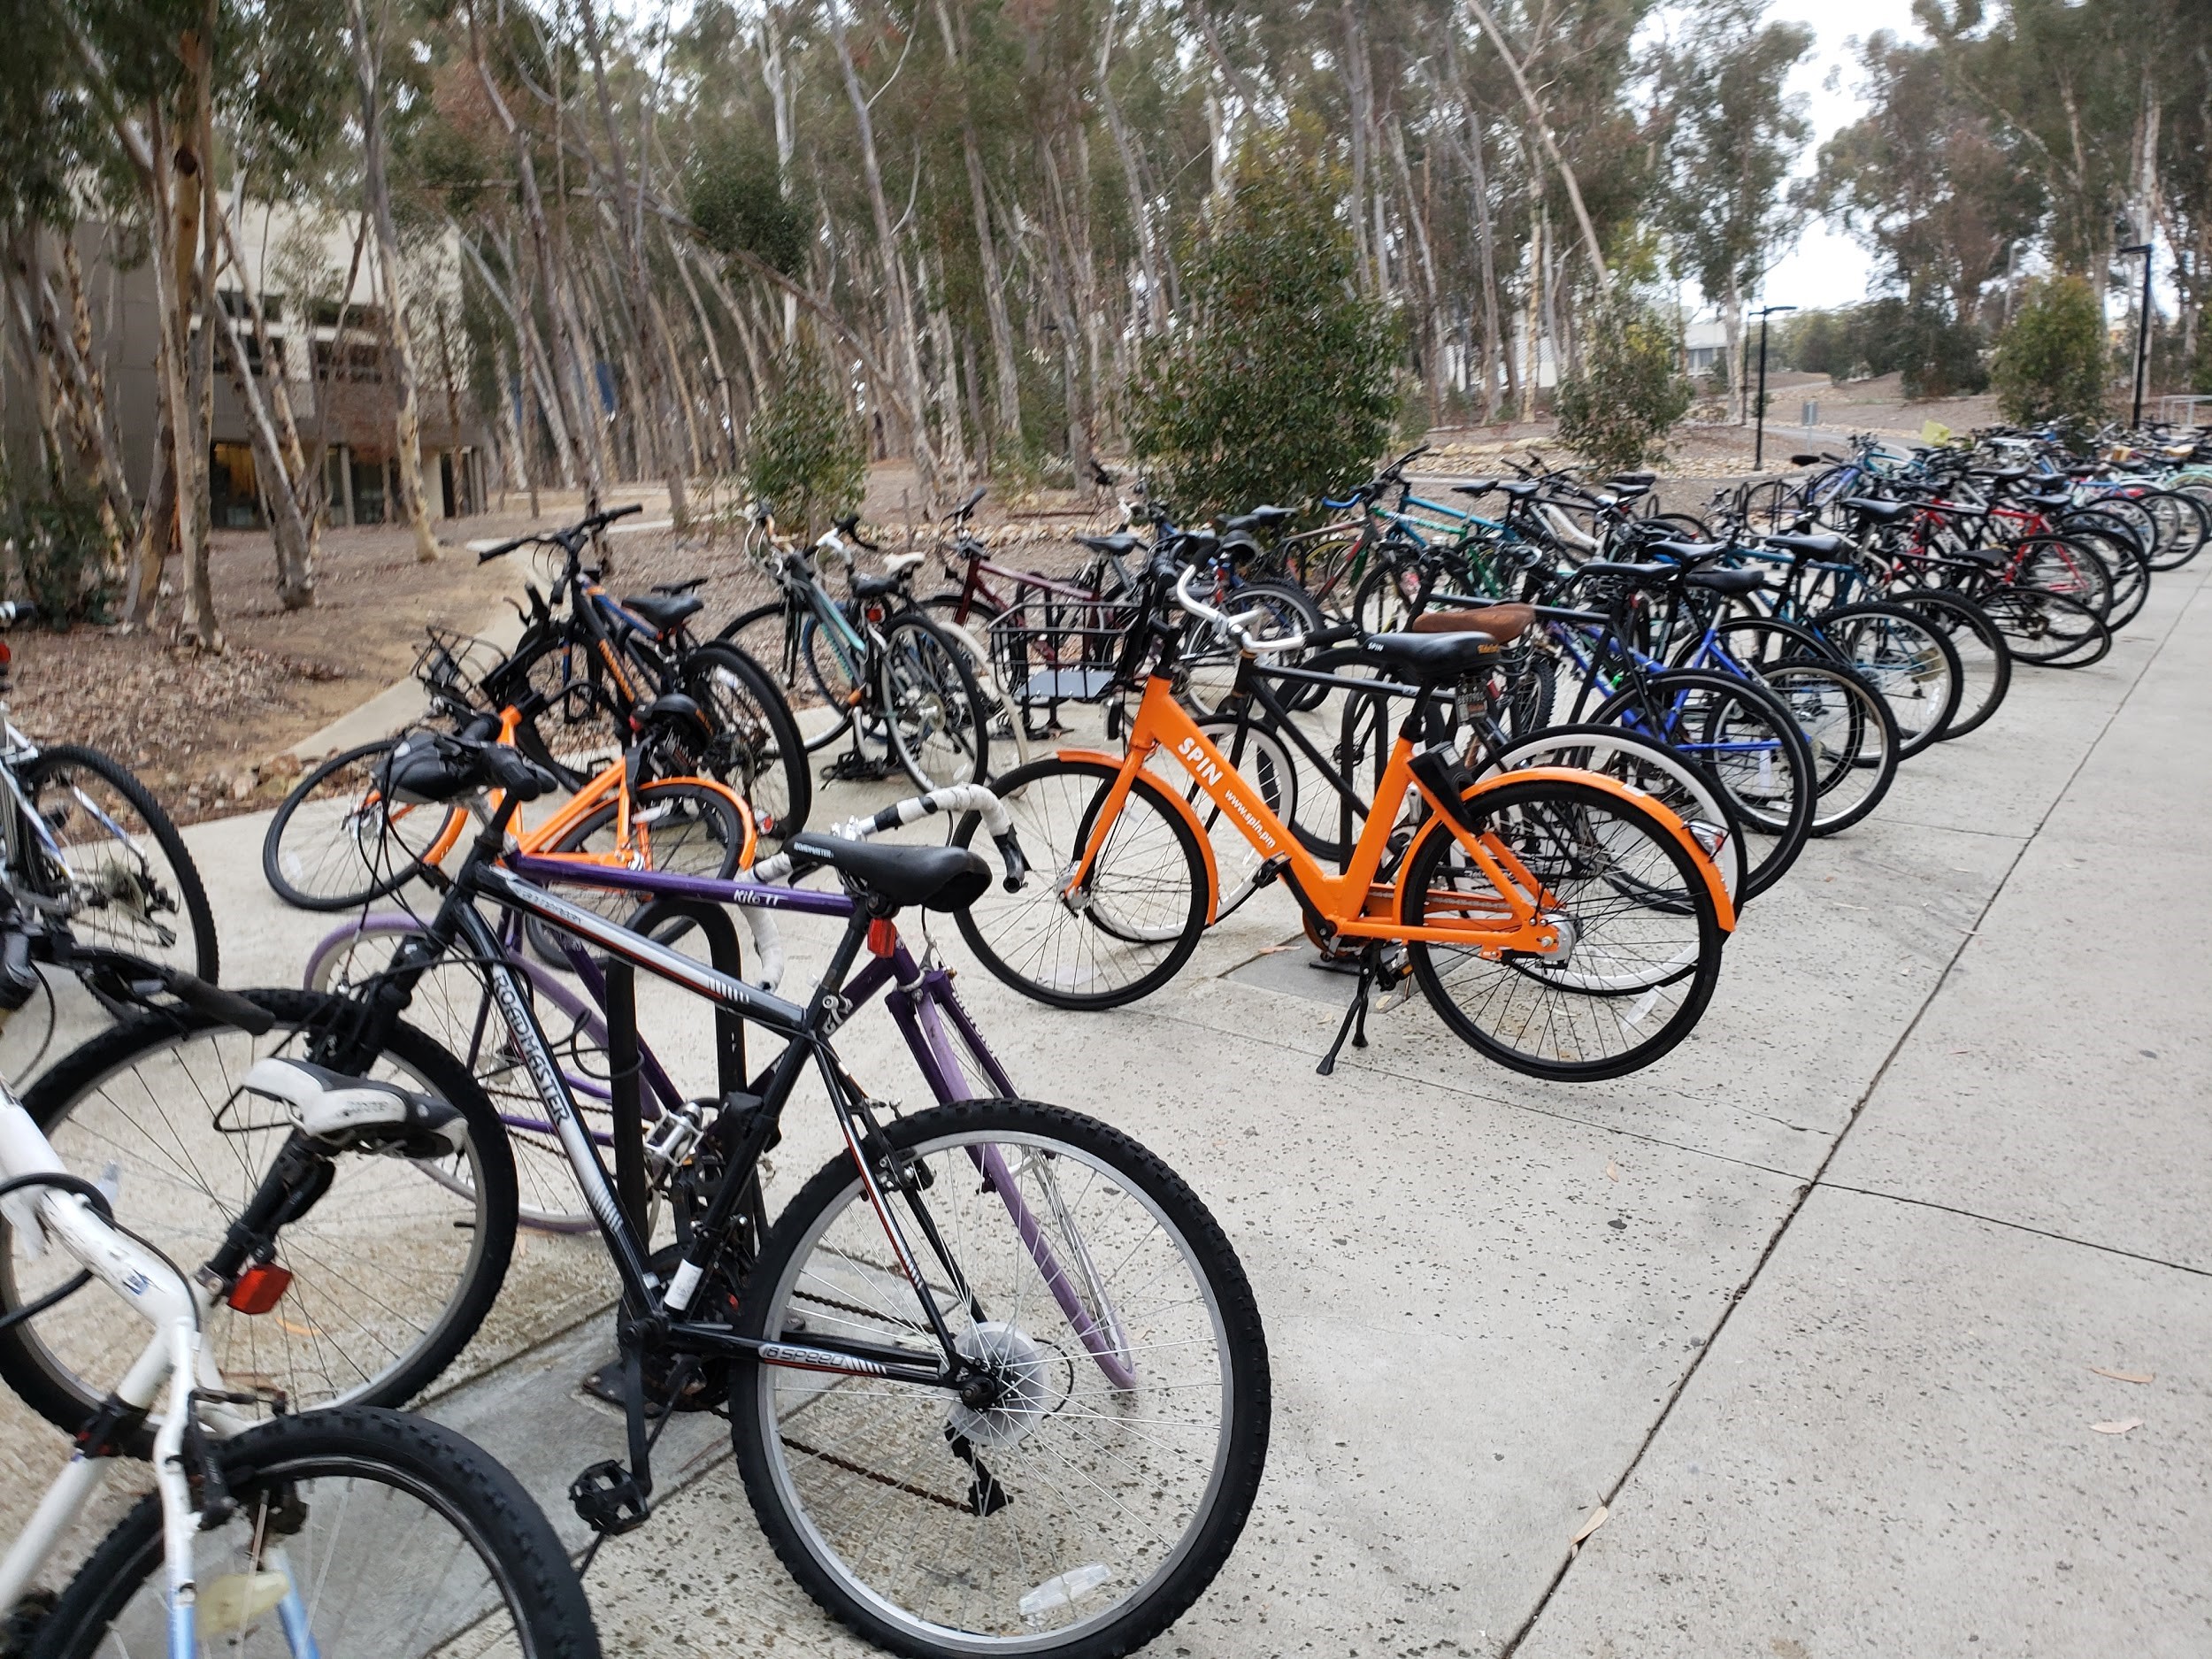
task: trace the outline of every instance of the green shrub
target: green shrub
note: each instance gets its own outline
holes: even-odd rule
[[[746,480],[752,495],[787,526],[797,526],[809,539],[842,513],[857,509],[866,484],[866,453],[863,434],[849,404],[818,364],[802,353],[786,361],[781,386],[764,397],[749,426]]]
[[[40,472],[33,487],[18,489],[15,479],[0,470],[0,545],[12,547],[29,597],[38,605],[41,619],[59,627],[81,621],[108,623],[116,593],[107,555],[108,534],[101,518],[101,498],[96,488],[77,487]]]
[[[1617,291],[1587,313],[1580,365],[1559,386],[1556,401],[1560,437],[1603,471],[1634,467],[1663,453],[1663,435],[1689,410],[1694,391],[1678,370],[1678,344],[1672,327],[1652,308],[1626,292]]]
[[[1358,294],[1354,248],[1320,168],[1286,143],[1248,148],[1241,159],[1233,208],[1186,267],[1191,320],[1152,344],[1141,363],[1129,426],[1133,453],[1160,495],[1187,517],[1272,502],[1296,505],[1363,482],[1391,442],[1401,405],[1402,330],[1390,310]]]
[[[1809,312],[1793,320],[1778,348],[1781,359],[1803,373],[1826,373],[1838,383],[1858,374],[1901,373],[1906,396],[1914,399],[1965,395],[1985,390],[1989,381],[1979,329],[1955,319],[1938,303],[1888,297],[1833,311]]]
[[[1992,361],[1992,373],[2003,419],[2016,426],[2036,426],[2057,420],[2093,426],[2103,419],[2109,365],[2106,334],[2096,295],[2087,281],[2073,275],[2039,278],[2029,287],[2009,325],[2000,334]]]

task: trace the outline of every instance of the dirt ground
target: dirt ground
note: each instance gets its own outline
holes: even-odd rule
[[[389,526],[329,530],[322,537],[318,604],[289,614],[275,604],[272,554],[265,532],[219,532],[212,573],[228,649],[216,657],[173,646],[174,599],[152,631],[24,629],[12,635],[12,718],[37,740],[91,743],[124,759],[184,822],[272,803],[297,767],[288,749],[409,672],[429,625],[469,631],[483,627],[533,568],[511,558],[480,566],[467,547],[565,522],[582,511],[575,495],[546,494],[534,522],[513,495],[503,511],[441,524],[449,550],[436,564],[419,565],[405,531]],[[1816,375],[1772,375],[1765,470],[1784,470],[1792,453],[1837,449],[1852,431],[1911,439],[1932,419],[1962,433],[1997,419],[1989,396],[1906,403],[1895,375],[1839,387]],[[706,576],[706,616],[715,626],[768,595],[737,534],[646,526],[667,516],[661,490],[634,489],[612,497],[642,503],[639,530],[614,538],[616,592],[641,591],[655,582]],[[1015,563],[1058,572],[1077,562],[1072,535],[1113,526],[1112,501],[1050,491],[1018,503],[988,497],[977,520],[987,539]],[[1716,491],[1749,474],[1753,433],[1747,426],[1687,422],[1671,437],[1662,499],[1671,511],[1697,511]],[[1417,471],[1431,476],[1500,471],[1502,457],[1566,459],[1548,422],[1436,429]],[[911,465],[887,462],[872,469],[863,518],[886,549],[933,548],[938,540]],[[935,564],[918,584],[924,593],[953,584]],[[1809,433],[1801,419],[1804,401],[1817,400],[1819,427]],[[694,504],[704,517],[726,505],[710,497]]]

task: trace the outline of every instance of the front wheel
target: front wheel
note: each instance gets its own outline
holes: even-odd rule
[[[302,777],[280,805],[264,836],[262,858],[265,879],[280,899],[298,909],[327,912],[354,910],[399,889],[421,871],[427,857],[457,833],[463,810],[449,805],[389,802],[381,786],[382,772],[399,738],[386,738],[334,755]]]
[[[177,827],[144,785],[124,765],[99,750],[75,745],[57,745],[42,749],[18,772],[18,781],[58,852],[58,859],[35,838],[27,853],[35,869],[26,873],[34,890],[62,901],[68,926],[84,942],[124,951],[192,972],[211,984],[218,979],[219,962],[214,919],[203,883]]]
[[[1138,1000],[1167,983],[1189,958],[1207,925],[1214,899],[1207,859],[1189,818],[1160,780],[1139,772],[1080,882],[1069,888],[1118,772],[1105,763],[1053,757],[1006,773],[993,786],[1010,815],[1031,867],[1021,890],[1010,895],[995,885],[956,918],[962,935],[981,962],[1000,979],[1035,999],[1063,1009],[1101,1010]],[[971,845],[981,819],[968,813],[955,828],[955,844]]]
[[[737,1464],[760,1525],[788,1571],[828,1613],[867,1640],[902,1655],[1125,1655],[1165,1631],[1215,1579],[1249,1515],[1265,1462],[1272,1395],[1264,1332],[1248,1281],[1222,1230],[1191,1189],[1156,1156],[1113,1128],[1058,1107],[1004,1099],[947,1105],[887,1123],[870,1153],[900,1184],[887,1197],[956,1352],[981,1386],[967,1392],[736,1360],[728,1398]],[[899,1348],[927,1365],[942,1352],[851,1159],[839,1156],[795,1195],[764,1242],[739,1313],[739,1333],[751,1339]]]
[[[987,700],[964,652],[941,630],[918,611],[895,618],[885,628],[885,646],[877,674],[880,711],[894,754],[916,787],[926,792],[960,783],[982,783],[989,780],[989,745],[994,703]]]
[[[696,647],[683,656],[679,671],[686,686],[706,716],[716,734],[703,761],[707,771],[744,796],[761,836],[780,845],[804,827],[811,805],[812,782],[804,745],[789,703],[766,670],[734,644],[717,641]]]
[[[365,1646],[397,1659],[457,1653],[516,1653],[528,1659],[596,1659],[601,1648],[578,1574],[544,1514],[504,1467],[457,1432],[421,1417],[356,1407],[277,1418],[215,1449],[236,1508],[224,1522],[192,1536],[197,1651],[237,1655],[338,1655]],[[166,1650],[172,1633],[159,1498],[143,1497],[88,1559],[42,1624],[29,1651],[35,1659],[73,1659]]]
[[[1682,1041],[1701,1017],[1716,986],[1725,936],[1703,862],[1651,806],[1591,783],[1511,777],[1470,789],[1461,833],[1471,835],[1514,890],[1503,890],[1443,819],[1433,820],[1410,854],[1402,887],[1402,920],[1410,927],[1470,927],[1502,922],[1510,904],[1532,904],[1558,941],[1549,954],[1413,939],[1408,950],[1421,990],[1450,1029],[1487,1057],[1523,1074],[1565,1081],[1611,1079],[1649,1064]]]

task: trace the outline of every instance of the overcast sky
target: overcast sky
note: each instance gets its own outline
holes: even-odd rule
[[[1885,29],[1904,38],[1925,38],[1911,19],[1911,0],[1775,0],[1769,15],[1775,19],[1803,22],[1816,31],[1814,50],[1792,76],[1789,90],[1806,95],[1814,136],[1799,165],[1800,175],[1811,173],[1820,143],[1862,114],[1863,106],[1855,93],[1860,77],[1851,42]],[[1871,258],[1858,242],[1816,222],[1807,226],[1796,248],[1777,264],[1767,282],[1763,303],[1796,305],[1807,309],[1851,303],[1864,297],[1876,273]],[[1826,86],[1832,71],[1840,71],[1834,90]]]

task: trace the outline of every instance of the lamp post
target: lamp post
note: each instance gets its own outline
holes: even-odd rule
[[[1769,319],[1773,314],[1793,312],[1800,309],[1793,305],[1768,305],[1755,313],[1761,324],[1758,365],[1758,386],[1755,432],[1755,472],[1763,470],[1763,427],[1766,387]]]
[[[2146,242],[2117,248],[2115,252],[2121,257],[2142,256],[2143,272],[2134,371],[2131,427],[2139,430],[2141,426],[2147,365],[2147,336],[2152,296],[2153,243]]]

